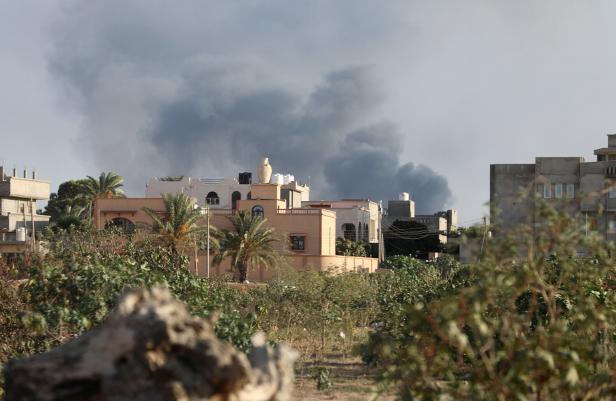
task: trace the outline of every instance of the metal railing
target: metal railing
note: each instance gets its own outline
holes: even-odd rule
[[[277,214],[286,215],[328,215],[335,216],[335,213],[327,210],[319,209],[305,209],[277,209]]]

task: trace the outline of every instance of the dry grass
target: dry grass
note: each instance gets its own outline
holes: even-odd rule
[[[345,356],[341,354],[327,354],[322,359],[304,358],[296,363],[296,375],[294,395],[293,401],[325,400],[361,401],[374,399],[374,375],[358,357]],[[317,391],[314,375],[316,366],[327,367],[330,371],[330,379],[333,387],[327,391]],[[380,401],[392,401],[396,399],[390,393],[379,398]]]

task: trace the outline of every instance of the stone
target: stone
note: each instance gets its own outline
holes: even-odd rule
[[[246,355],[216,337],[211,320],[191,316],[183,304],[175,300],[166,288],[154,288],[149,290],[132,290],[125,293],[116,309],[100,327],[68,342],[49,352],[9,362],[5,371],[5,401],[77,401],[190,401],[194,400],[229,401],[285,401],[290,399],[293,383],[293,368],[296,352],[283,345],[273,348],[267,345],[263,333],[253,337],[253,349]]]

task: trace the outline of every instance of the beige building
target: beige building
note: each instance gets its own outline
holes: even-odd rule
[[[49,216],[37,214],[37,200],[49,200],[50,187],[49,182],[38,180],[34,171],[29,179],[25,169],[22,177],[18,177],[14,168],[11,175],[5,174],[4,168],[0,165],[0,255],[9,256],[24,252],[35,247],[36,233],[43,229],[49,222]]]
[[[537,157],[534,164],[494,164],[490,166],[490,184],[491,222],[496,235],[508,232],[521,224],[537,225],[535,209],[537,198],[541,198],[556,208],[573,216],[579,216],[586,230],[597,232],[609,240],[616,240],[616,135],[608,135],[608,147],[594,150],[597,160],[593,162],[586,162],[583,157]]]
[[[284,184],[250,184],[250,199],[238,199],[235,204],[236,208],[210,208],[210,221],[213,226],[222,229],[232,229],[228,217],[239,210],[249,211],[253,215],[260,215],[267,219],[266,225],[274,228],[277,238],[276,248],[284,255],[290,267],[299,270],[312,269],[325,271],[334,268],[338,271],[361,271],[374,272],[378,266],[378,260],[371,258],[337,256],[335,252],[335,244],[337,224],[336,213],[327,209],[317,208],[289,207],[289,201],[283,198]],[[162,198],[126,198],[122,199],[98,199],[94,209],[95,226],[101,229],[111,224],[125,227],[129,230],[144,224],[152,224],[149,217],[143,210],[144,206],[165,214],[164,204]],[[249,280],[262,281],[276,277],[277,271],[261,269],[249,273]],[[207,275],[207,254],[199,251],[196,272],[201,275]],[[227,261],[219,267],[210,266],[210,275],[220,275],[229,271],[229,265]],[[205,217],[201,224],[206,222]]]

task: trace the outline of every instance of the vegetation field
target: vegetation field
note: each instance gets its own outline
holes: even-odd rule
[[[504,242],[492,241],[478,264],[464,266],[449,257],[430,263],[403,256],[389,258],[382,273],[370,274],[351,273],[335,276],[317,272],[281,271],[280,280],[260,285],[231,284],[222,280],[197,278],[189,272],[187,258],[172,247],[160,243],[157,236],[128,236],[112,229],[95,232],[87,228],[61,230],[48,234],[46,256],[31,254],[12,263],[2,263],[0,285],[0,361],[46,351],[103,322],[125,288],[164,285],[196,315],[216,318],[216,335],[246,351],[251,335],[263,330],[272,343],[286,342],[301,353],[296,366],[296,399],[389,400],[609,400],[616,396],[616,261],[613,247],[581,226],[576,219],[560,215],[546,208],[542,213],[542,228],[526,227]]]

